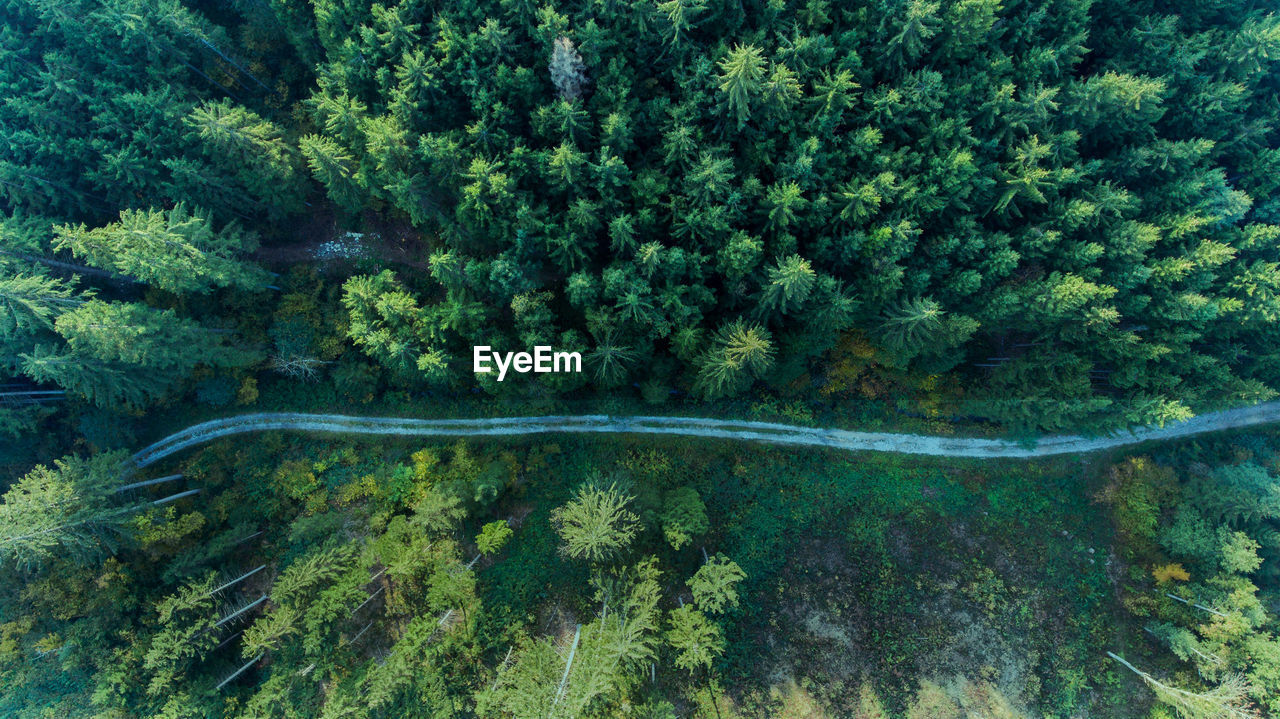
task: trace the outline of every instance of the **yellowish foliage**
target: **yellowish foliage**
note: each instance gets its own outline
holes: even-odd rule
[[[135,537],[139,542],[143,549],[150,550],[174,549],[181,543],[182,539],[200,530],[207,523],[204,515],[199,512],[193,512],[179,516],[176,507],[171,506],[164,509],[145,512],[134,517],[132,521]]]
[[[639,451],[629,451],[627,457],[620,462],[622,468],[628,472],[644,478],[651,479],[662,477],[668,474],[672,468],[672,463],[670,457],[661,451],[650,449]]]
[[[0,624],[0,661],[12,661],[20,658],[22,652],[20,638],[32,630],[35,624],[33,617],[24,617],[17,620]]]
[[[908,707],[905,719],[965,719],[960,707],[946,692],[941,685],[925,679],[921,684],[920,688]]]
[[[338,493],[337,501],[341,504],[346,505],[367,498],[375,496],[378,488],[377,478],[371,474],[365,474],[358,480],[342,486]]]
[[[1189,581],[1190,575],[1180,563],[1171,563],[1153,568],[1152,572],[1153,576],[1158,583],[1162,584],[1174,581]]]
[[[290,460],[281,464],[274,473],[273,479],[275,483],[285,495],[304,503],[307,514],[313,514],[324,509],[328,501],[327,492],[318,480],[313,471],[313,463],[301,460]]]
[[[431,448],[425,448],[414,453],[409,457],[412,463],[415,479],[421,482],[427,482],[433,475],[433,470],[440,462],[440,458]]]
[[[871,367],[877,351],[862,333],[855,331],[843,334],[828,354],[829,360],[825,372],[826,382],[819,391],[823,396],[856,391],[870,399],[878,395],[879,387],[865,375]]]
[[[1026,715],[1014,708],[1012,704],[993,684],[984,681],[972,682],[962,679],[958,686],[959,700],[967,718],[976,719],[1026,719]]]
[[[57,650],[62,647],[64,643],[61,637],[56,633],[52,633],[43,637],[34,644],[34,648],[42,654]]]
[[[775,704],[776,712],[773,716],[779,719],[828,719],[831,715],[824,710],[817,701],[804,687],[797,685],[794,680],[789,679],[785,684],[776,685],[770,688],[770,697]]]
[[[877,693],[869,683],[864,683],[860,688],[858,702],[854,712],[854,719],[888,719],[889,715]]]
[[[259,396],[259,392],[256,378],[250,377],[246,377],[242,382],[236,394],[236,401],[238,405],[247,405],[256,402]]]

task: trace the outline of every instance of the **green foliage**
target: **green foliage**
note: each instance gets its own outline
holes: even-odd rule
[[[476,543],[480,552],[486,555],[493,555],[501,551],[514,534],[506,520],[498,520],[484,525],[476,538]]]
[[[659,518],[664,538],[672,548],[678,550],[690,544],[694,538],[705,533],[709,527],[705,506],[696,490],[689,487],[682,487],[664,493],[662,510]]]
[[[431,377],[407,371],[404,380],[468,382],[466,369],[442,362],[474,345],[515,346],[530,339],[593,338],[589,382],[604,390],[651,380],[710,399],[738,395],[762,379],[777,387],[821,370],[814,360],[851,327],[877,339],[880,362],[911,372],[946,373],[971,403],[947,410],[1033,429],[1170,422],[1215,404],[1270,397],[1278,380],[1265,318],[1276,313],[1274,154],[1271,144],[1274,21],[1236,2],[1209,14],[1179,5],[1158,18],[1137,5],[1094,11],[1084,4],[907,1],[880,8],[844,8],[827,2],[768,3],[749,11],[719,3],[674,0],[628,7],[536,9],[528,3],[486,3],[427,16],[410,7],[362,9],[327,3],[315,13],[314,36],[297,7],[287,12],[290,39],[318,61],[303,152],[333,201],[347,210],[383,209],[437,238],[431,280],[402,278],[420,317],[413,331],[378,340],[367,309],[352,310],[355,339],[393,367],[427,357]],[[436,306],[457,317],[468,303],[506,309],[516,297],[545,294],[549,312],[532,332],[524,318],[502,312],[434,334]],[[755,348],[752,366],[725,354],[734,332]],[[639,367],[662,376],[633,378]]]
[[[570,501],[552,512],[552,522],[563,543],[560,549],[566,556],[594,563],[605,562],[618,556],[627,549],[636,535],[638,518],[628,507],[633,498],[622,493],[615,483],[605,487],[594,482],[580,486]]]
[[[447,357],[430,345],[440,338],[440,328],[433,323],[432,313],[420,307],[416,299],[399,284],[389,269],[376,276],[359,276],[348,280],[344,286],[343,304],[350,314],[348,335],[368,354],[401,376],[420,376],[430,380],[442,379],[447,362]]]
[[[735,394],[742,391],[751,381],[764,373],[773,363],[774,349],[769,331],[759,326],[746,326],[740,319],[720,329],[711,346],[699,359],[699,372],[693,388],[706,398],[715,398]]]
[[[669,624],[664,636],[666,643],[676,652],[674,662],[677,667],[693,673],[700,669],[705,670],[709,669],[713,660],[724,653],[724,638],[718,626],[708,620],[704,614],[690,604],[673,610],[668,617]]]
[[[215,624],[213,590],[213,576],[208,576],[203,580],[183,587],[175,594],[168,597],[156,605],[160,628],[148,643],[141,667],[149,678],[145,693],[155,697],[161,697],[171,693],[187,667],[193,660],[209,652],[218,642],[217,635],[210,633]]]
[[[257,246],[257,237],[230,223],[216,231],[210,214],[204,210],[189,211],[182,203],[170,210],[122,211],[118,222],[91,229],[82,224],[57,227],[53,245],[57,249],[66,250],[94,267],[135,278],[140,281],[176,293],[209,293],[213,288],[235,287],[258,290],[267,284],[267,275],[261,269],[235,259],[237,255],[252,252]]]
[[[83,562],[95,559],[113,548],[130,514],[138,506],[113,503],[111,486],[119,484],[125,452],[112,452],[88,458],[70,456],[54,461],[51,466],[38,465],[7,490],[0,505],[0,562],[27,570],[37,569],[59,559]]]
[[[1097,500],[1111,506],[1117,530],[1126,541],[1141,547],[1148,547],[1156,539],[1158,518],[1162,509],[1175,494],[1177,487],[1175,475],[1171,469],[1159,466],[1147,458],[1131,458],[1111,469],[1111,482],[1097,495]]]
[[[688,583],[697,607],[704,612],[712,614],[720,614],[739,605],[739,598],[736,586],[747,577],[739,565],[722,554],[716,554],[700,567]]]
[[[84,300],[75,296],[72,289],[58,279],[36,275],[25,275],[19,274],[12,277],[0,277],[0,321],[0,338],[8,340],[20,335],[33,334],[42,330],[52,329],[54,321],[59,314],[79,304]]]

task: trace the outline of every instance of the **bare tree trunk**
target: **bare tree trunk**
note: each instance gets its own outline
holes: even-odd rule
[[[267,565],[263,564],[252,570],[224,584],[209,592],[207,596],[211,596],[227,588],[232,586],[266,568]]]
[[[219,691],[227,684],[236,678],[263,658],[264,654],[260,653],[226,678],[215,687],[215,691]]]
[[[575,633],[569,656],[566,662],[566,666],[551,706],[554,708],[560,699],[564,691],[579,642],[581,631],[581,624],[576,625]]]
[[[1192,602],[1177,596],[1170,593],[1166,593],[1166,596],[1177,601],[1202,610],[1214,615],[1226,618],[1228,615],[1222,613],[1201,604]]]
[[[202,490],[196,489],[186,491],[153,501],[151,504],[157,506],[171,502],[189,496],[199,493]]]
[[[351,617],[375,598],[384,591],[385,587],[380,587],[371,594],[359,605],[350,612],[349,617]]]
[[[130,490],[176,480],[184,478],[182,474],[175,474],[149,480],[132,483],[120,487],[115,490],[116,493],[121,493]]]
[[[232,620],[238,616],[254,608],[264,602],[268,597],[264,594],[249,604],[235,611],[218,621],[214,626],[216,628]]]

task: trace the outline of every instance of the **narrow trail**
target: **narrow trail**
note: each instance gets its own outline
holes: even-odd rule
[[[227,436],[259,431],[293,431],[317,433],[435,437],[473,437],[563,433],[655,434],[727,439],[787,445],[821,447],[851,451],[871,451],[933,456],[987,459],[1006,458],[1031,458],[1102,451],[1145,442],[1170,440],[1208,433],[1280,422],[1280,401],[1209,413],[1162,427],[1148,427],[1104,437],[1058,435],[1043,437],[1033,447],[1007,440],[841,430],[772,423],[693,417],[579,415],[477,419],[424,419],[296,413],[260,413],[239,415],[193,425],[147,446],[133,456],[134,464],[141,469],[187,448]]]

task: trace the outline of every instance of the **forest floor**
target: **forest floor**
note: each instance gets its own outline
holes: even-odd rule
[[[405,222],[397,222],[368,212],[361,224],[365,231],[357,233],[343,229],[343,224],[328,206],[310,213],[284,231],[284,235],[276,241],[263,244],[254,254],[254,259],[266,266],[282,272],[299,263],[320,263],[321,268],[336,261],[357,260],[374,260],[426,270],[430,267],[418,258],[429,255],[429,248],[423,236]],[[348,244],[351,237],[358,238],[358,254],[333,253],[333,248]]]

